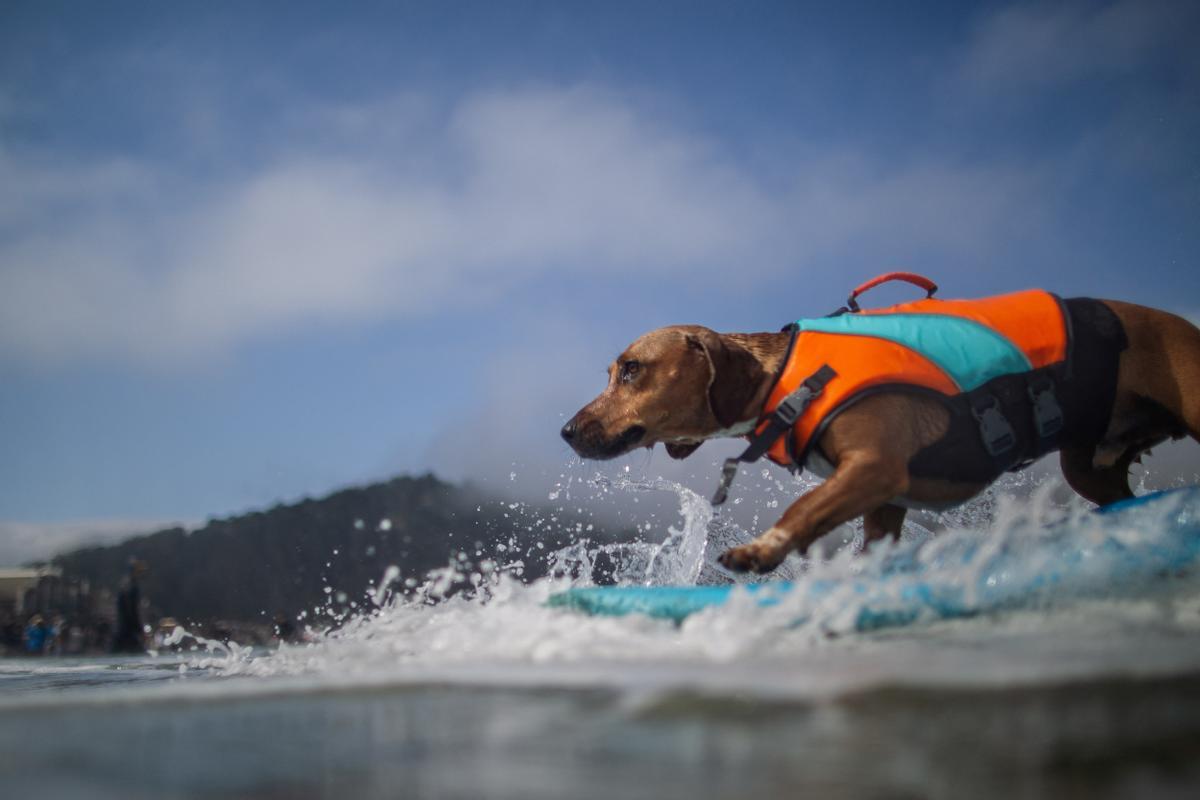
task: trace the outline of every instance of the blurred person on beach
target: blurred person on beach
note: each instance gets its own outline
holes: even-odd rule
[[[24,633],[25,650],[28,655],[42,655],[46,645],[47,631],[42,614],[35,614],[30,618]]]
[[[141,620],[140,606],[141,600],[139,580],[145,573],[147,569],[145,562],[132,558],[127,575],[123,580],[117,595],[116,608],[117,623],[111,651],[118,653],[145,653],[144,631]]]

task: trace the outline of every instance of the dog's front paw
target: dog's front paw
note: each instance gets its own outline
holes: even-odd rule
[[[727,569],[737,572],[754,572],[760,574],[765,574],[775,569],[783,560],[787,552],[777,548],[765,546],[757,542],[747,544],[729,549],[718,557],[719,563]]]

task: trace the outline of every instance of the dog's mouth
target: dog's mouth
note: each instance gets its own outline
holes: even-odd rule
[[[626,450],[635,446],[643,439],[646,433],[646,429],[642,426],[638,425],[634,425],[625,430],[618,439],[616,443],[622,450]]]
[[[624,454],[638,445],[644,438],[646,434],[646,428],[640,425],[634,425],[627,428],[617,437],[606,440],[596,435],[586,435],[592,431],[585,429],[582,436],[571,444],[578,454],[586,458],[605,460],[615,458]],[[594,430],[598,433],[598,425]]]

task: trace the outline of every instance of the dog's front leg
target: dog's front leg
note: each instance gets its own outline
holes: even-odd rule
[[[873,511],[906,491],[908,486],[907,461],[870,451],[852,451],[839,456],[837,469],[829,479],[794,502],[774,526],[750,543],[730,549],[719,557],[720,563],[731,570],[764,573],[773,570],[794,549],[803,553],[815,541],[838,525]]]

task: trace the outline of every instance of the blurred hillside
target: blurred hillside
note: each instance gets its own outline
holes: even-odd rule
[[[329,496],[210,522],[197,530],[167,529],[109,546],[81,548],[53,559],[65,578],[98,587],[117,587],[132,558],[146,562],[150,570],[140,583],[152,618],[170,616],[185,622],[228,620],[260,621],[281,613],[290,617],[333,602],[335,607],[359,603],[391,564],[399,568],[402,581],[423,579],[430,570],[445,566],[462,553],[467,563],[491,559],[499,565],[523,560],[523,577],[534,578],[545,572],[544,558],[525,559],[526,551],[558,548],[581,536],[607,538],[586,516],[499,500],[469,486],[457,486],[425,474],[339,491]]]

